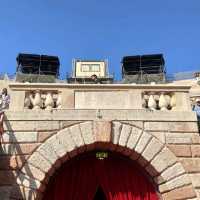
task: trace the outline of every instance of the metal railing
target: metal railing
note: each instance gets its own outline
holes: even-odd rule
[[[165,82],[168,83],[175,81],[181,80],[194,79],[198,77],[196,77],[197,71],[190,71],[188,72],[170,73],[165,74]],[[0,80],[3,80],[16,81],[16,74],[12,74],[4,73],[0,72]],[[59,78],[56,78],[56,82],[64,82],[66,83],[68,78],[70,77],[74,77],[75,78],[73,75],[73,73],[67,73],[65,74],[60,74]],[[110,73],[108,73],[105,78],[113,78],[114,80],[114,73],[108,74]],[[123,83],[123,80],[119,81]],[[115,83],[115,81],[112,82]],[[199,81],[200,83],[200,80]]]

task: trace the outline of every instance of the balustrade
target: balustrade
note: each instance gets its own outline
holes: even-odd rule
[[[21,111],[30,109],[33,110],[44,110],[61,109],[65,110],[70,109],[70,110],[77,109],[106,109],[113,110],[117,109],[138,110],[145,109],[165,111],[192,111],[189,97],[189,93],[190,86],[158,85],[138,85],[116,84],[110,84],[106,85],[100,84],[95,85],[93,84],[62,84],[58,83],[54,84],[33,84],[13,83],[9,85],[10,89],[11,102],[9,110],[14,111]]]
[[[24,106],[25,109],[41,110],[42,109],[46,110],[59,109],[61,108],[61,94],[57,93],[59,92],[52,91],[48,91],[36,90],[34,91],[26,91],[25,95]]]
[[[56,103],[56,107],[59,109],[63,108],[62,107],[62,100],[61,91],[58,95]]]
[[[144,92],[143,95],[143,108],[147,108],[151,110],[160,110],[164,111],[169,110],[175,110],[176,108],[176,98],[174,93],[166,92]]]

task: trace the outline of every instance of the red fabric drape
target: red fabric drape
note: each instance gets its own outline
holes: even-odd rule
[[[107,200],[157,200],[159,199],[153,187],[146,177],[142,173],[134,164],[133,162],[124,159],[118,156],[109,155],[109,158],[103,160],[99,160],[95,158],[94,154],[86,156],[80,157],[70,162],[65,164],[52,178],[46,191],[44,198],[44,200],[93,200],[96,191],[99,186],[103,189]]]

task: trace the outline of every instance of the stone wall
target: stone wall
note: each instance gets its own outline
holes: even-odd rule
[[[60,166],[64,162],[80,153],[96,149],[115,151],[129,157],[142,166],[142,167],[157,189],[161,199],[200,199],[200,142],[195,112],[171,112],[135,110],[55,110],[54,111],[26,112],[22,111],[18,112],[7,111],[4,125],[5,131],[2,140],[0,156],[1,163],[0,168],[0,199],[40,199],[45,189],[49,179]]]
[[[22,84],[12,83],[10,87],[11,102],[10,109],[5,112],[4,127],[5,131],[1,139],[0,154],[0,200],[17,199],[41,199],[50,178],[62,164],[77,155],[92,150],[99,149],[118,152],[131,159],[143,168],[144,172],[152,182],[161,199],[171,200],[176,199],[200,199],[200,139],[196,115],[191,109],[188,92],[191,87],[185,86],[176,86],[158,85],[154,86],[146,85],[81,85],[59,84]]]
[[[145,85],[111,84],[42,84],[38,83],[33,84],[27,83],[14,83],[9,85],[11,92],[12,100],[10,106],[10,110],[14,111],[33,110],[72,109],[138,109],[163,110],[189,111],[191,108],[189,97],[189,86],[179,86],[157,85]]]

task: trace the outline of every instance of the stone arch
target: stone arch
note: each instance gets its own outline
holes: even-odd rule
[[[52,174],[65,161],[81,153],[95,149],[106,149],[118,152],[129,157],[143,167],[153,180],[156,185],[157,185],[158,191],[163,199],[173,199],[174,196],[178,191],[179,199],[188,199],[188,192],[180,192],[183,191],[190,191],[192,198],[196,197],[189,175],[186,173],[183,167],[174,154],[169,150],[165,144],[160,141],[154,136],[141,128],[131,124],[118,121],[109,122],[103,121],[86,121],[88,122],[79,123],[63,129],[59,131],[54,135],[49,138],[42,144],[38,147],[28,159],[18,176],[17,181],[18,187],[22,188],[25,194],[26,190],[34,199],[40,199]]]

